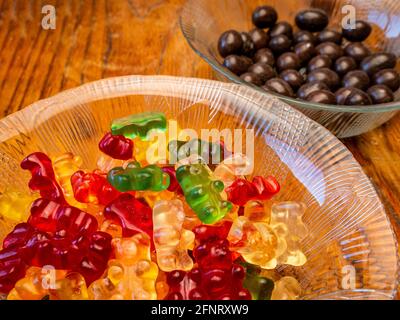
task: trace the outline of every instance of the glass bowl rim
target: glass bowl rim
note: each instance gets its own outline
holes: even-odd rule
[[[289,97],[276,93],[268,92],[257,86],[244,81],[242,79],[225,68],[219,63],[207,57],[208,56],[198,49],[192,41],[190,36],[186,33],[183,24],[183,16],[188,7],[191,0],[188,0],[185,5],[179,17],[179,23],[182,34],[193,51],[210,65],[216,72],[221,74],[232,82],[252,88],[263,94],[275,96],[286,103],[298,107],[319,111],[324,111],[348,113],[380,113],[400,110],[400,101],[395,101],[388,103],[363,106],[348,106],[327,104],[315,103]]]

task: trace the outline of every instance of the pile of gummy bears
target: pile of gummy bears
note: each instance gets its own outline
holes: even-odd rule
[[[30,172],[29,193],[9,190],[0,195],[0,223],[5,221],[15,228],[4,238],[0,256],[0,294],[7,299],[254,299],[297,299],[301,294],[301,286],[292,276],[280,276],[273,270],[280,265],[302,266],[307,260],[300,248],[300,241],[307,236],[307,230],[301,219],[305,209],[303,204],[295,202],[270,203],[270,199],[280,191],[280,185],[273,176],[255,176],[250,180],[241,174],[247,156],[228,152],[222,141],[207,142],[196,139],[188,141],[169,141],[168,151],[177,155],[180,160],[174,165],[159,162],[149,163],[145,155],[150,145],[149,132],[166,130],[166,116],[159,112],[147,112],[113,120],[110,131],[99,141],[100,156],[95,171],[82,170],[82,157],[68,153],[51,159],[42,152],[31,153],[22,161],[21,168]],[[204,150],[211,153],[219,151],[225,155],[219,165],[199,160]]]

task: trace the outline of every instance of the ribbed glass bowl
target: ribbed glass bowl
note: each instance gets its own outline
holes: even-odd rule
[[[255,129],[255,159],[254,174],[261,175],[274,174],[282,184],[282,190],[274,201],[292,200],[305,202],[307,209],[304,220],[311,233],[302,241],[302,248],[309,260],[301,267],[279,266],[279,272],[283,275],[293,275],[299,280],[304,290],[303,299],[389,299],[394,297],[398,282],[398,266],[397,245],[389,220],[373,187],[357,162],[343,144],[326,129],[277,99],[244,86],[207,80],[156,76],[127,76],[93,82],[38,102],[0,121],[0,193],[9,188],[28,192],[27,185],[30,175],[19,167],[20,161],[28,154],[35,151],[43,151],[51,157],[67,152],[82,156],[84,162],[83,167],[94,169],[100,153],[97,146],[98,141],[109,128],[111,119],[140,112],[155,110],[165,112],[168,118],[177,120],[180,128],[205,129]],[[349,266],[355,269],[355,289],[349,289],[345,284]],[[14,227],[0,219],[0,240]]]
[[[341,8],[345,5],[353,5],[356,9],[356,18],[368,21],[374,26],[372,33],[365,44],[374,51],[381,50],[392,52],[399,56],[400,52],[400,1],[394,0],[267,0],[188,0],[182,12],[180,19],[182,32],[193,50],[208,62],[216,72],[218,79],[248,85],[262,93],[267,94],[262,88],[250,85],[222,66],[223,59],[219,55],[217,48],[218,38],[225,30],[234,29],[240,31],[248,31],[254,27],[251,21],[251,13],[258,5],[270,5],[276,8],[279,16],[278,20],[284,20],[294,24],[294,17],[301,10],[312,7],[325,9],[330,18],[330,28],[340,28],[343,16]],[[298,109],[308,116],[326,127],[337,136],[341,138],[358,135],[373,129],[379,126],[393,117],[400,109],[400,101],[378,105],[350,107],[312,103],[275,94],[282,100]],[[400,100],[400,89],[396,93],[396,100]]]

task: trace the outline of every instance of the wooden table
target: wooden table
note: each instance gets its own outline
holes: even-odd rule
[[[108,77],[133,74],[160,74],[209,78],[213,78],[213,73],[209,66],[192,51],[181,34],[178,19],[185,0],[14,0],[1,0],[0,8],[0,117],[13,113],[36,101],[53,95],[65,89],[71,88],[90,81]],[[375,185],[384,203],[399,240],[400,237],[400,115],[380,128],[356,138],[347,139],[343,141],[360,163]],[[44,15],[41,11],[44,4],[54,5],[56,12],[56,28],[52,30],[44,30],[41,25]]]

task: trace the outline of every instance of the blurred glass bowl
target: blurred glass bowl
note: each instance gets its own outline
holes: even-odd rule
[[[291,200],[304,202],[308,207],[304,220],[311,233],[302,243],[302,248],[309,260],[303,267],[280,266],[278,270],[282,275],[292,275],[299,279],[304,290],[303,299],[389,299],[395,297],[398,281],[398,267],[397,244],[389,220],[373,187],[357,162],[343,144],[327,130],[277,99],[242,86],[208,80],[168,77],[128,76],[97,81],[61,93],[51,98],[37,102],[25,109],[0,120],[0,193],[10,188],[28,192],[27,182],[31,176],[19,167],[20,161],[28,154],[35,151],[43,151],[51,157],[67,152],[82,156],[84,162],[83,167],[94,170],[99,153],[97,142],[108,129],[112,119],[139,112],[155,110],[165,112],[168,118],[177,120],[180,128],[205,129],[254,129],[256,154],[253,173],[260,175],[274,174],[282,184],[282,189],[275,201]],[[355,270],[355,288],[343,286],[349,266]],[[0,219],[0,241],[13,225]]]
[[[352,5],[356,8],[357,18],[368,21],[372,24],[373,30],[369,38],[365,41],[367,46],[373,50],[382,50],[391,52],[399,56],[400,52],[400,1],[390,0],[300,0],[189,0],[184,7],[180,19],[182,32],[193,50],[209,63],[216,72],[219,79],[248,85],[262,93],[267,94],[262,88],[250,85],[222,66],[223,59],[219,55],[217,48],[218,38],[225,30],[234,29],[240,31],[247,31],[254,28],[251,21],[251,13],[258,5],[270,5],[276,8],[278,15],[278,20],[285,20],[294,23],[294,16],[301,10],[312,7],[324,9],[330,17],[329,26],[336,28],[341,25],[343,5]],[[385,104],[365,106],[341,106],[312,103],[303,101],[274,94],[287,103],[295,107],[314,120],[323,125],[340,138],[355,136],[376,128],[393,117],[400,108],[400,101]],[[396,93],[396,100],[400,99],[400,89]]]

